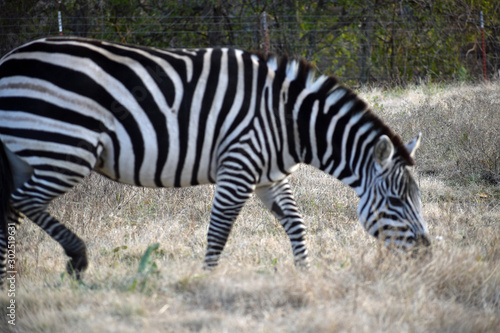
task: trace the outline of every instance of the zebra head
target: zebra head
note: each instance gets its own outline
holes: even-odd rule
[[[407,251],[411,251],[413,255],[430,244],[427,227],[422,215],[420,191],[409,169],[411,164],[397,152],[388,136],[382,135],[377,140],[373,149],[373,161],[366,186],[364,192],[361,196],[358,211],[360,222],[368,232],[389,247],[395,247]],[[406,146],[402,145],[399,149],[406,149],[412,158],[419,145],[421,136],[420,134]]]

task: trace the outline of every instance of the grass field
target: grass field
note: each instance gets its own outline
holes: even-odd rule
[[[500,332],[500,85],[474,86],[463,85],[449,86],[427,85],[395,90],[363,89],[360,93],[389,124],[407,141],[419,132],[423,132],[423,142],[417,156],[416,178],[421,188],[424,214],[433,243],[433,257],[423,261],[403,258],[385,250],[361,228],[356,217],[357,199],[352,190],[333,178],[307,166],[301,166],[291,179],[300,210],[306,220],[312,265],[306,272],[294,269],[289,240],[279,224],[255,197],[251,199],[236,222],[218,268],[211,273],[201,269],[206,241],[206,231],[214,188],[210,186],[181,189],[144,189],[116,184],[94,174],[74,190],[53,203],[50,210],[86,241],[91,265],[84,277],[84,285],[73,281],[64,273],[66,258],[60,246],[30,222],[25,221],[18,231],[16,253],[18,277],[14,299],[2,290],[0,297],[0,332],[327,332]],[[6,310],[11,298],[16,300],[16,326],[7,324]],[[146,254],[148,247],[158,243],[158,247]]]

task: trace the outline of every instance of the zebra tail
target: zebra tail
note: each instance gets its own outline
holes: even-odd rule
[[[4,231],[5,242],[7,239],[7,232],[8,216],[10,209],[10,197],[14,189],[14,183],[12,171],[10,163],[7,157],[6,149],[4,143],[0,141],[0,228]]]

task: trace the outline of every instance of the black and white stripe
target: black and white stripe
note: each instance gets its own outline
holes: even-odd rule
[[[50,201],[68,191],[93,170],[119,182],[149,187],[184,186],[212,183],[217,184],[210,221],[205,266],[216,266],[233,223],[247,199],[254,191],[281,222],[290,238],[296,264],[307,265],[307,252],[304,240],[305,228],[286,178],[301,163],[308,163],[331,174],[354,188],[360,198],[360,220],[368,232],[386,242],[409,249],[419,242],[428,243],[426,227],[421,215],[420,194],[407,168],[415,163],[411,156],[418,145],[418,138],[406,146],[367,107],[353,92],[339,85],[335,78],[324,76],[316,78],[310,65],[304,62],[273,57],[267,59],[251,53],[234,49],[162,50],[72,38],[47,38],[29,43],[11,52],[0,61],[0,138],[2,142],[0,165],[5,171],[0,178],[1,201],[0,246],[0,274],[5,272],[6,222],[17,220],[18,213],[24,214],[60,243],[71,258],[68,270],[77,274],[87,267],[85,243],[46,212],[46,208]]]

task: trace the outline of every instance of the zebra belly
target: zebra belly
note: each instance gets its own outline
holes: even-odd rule
[[[109,164],[99,161],[97,165],[94,170],[100,174],[118,182],[131,185],[138,185],[146,187],[150,187],[154,188],[161,187],[183,187],[206,184],[211,184],[214,182],[207,177],[205,178],[197,178],[197,183],[191,183],[192,179],[186,176],[183,178],[181,178],[181,186],[177,185],[175,181],[175,170],[173,170],[169,173],[167,172],[161,179],[161,186],[157,185],[154,177],[147,177],[145,176],[141,177],[141,183],[137,184],[134,179],[133,173],[127,172],[122,175],[121,173],[119,178],[116,177],[113,168]]]
[[[195,174],[192,169],[185,168],[186,164],[193,164],[193,161],[187,161],[183,164],[179,164],[178,154],[171,153],[163,165],[157,167],[158,156],[155,154],[146,155],[141,166],[139,168],[139,175],[135,172],[137,160],[131,151],[119,154],[118,165],[118,172],[115,166],[116,163],[114,155],[115,148],[108,139],[101,142],[103,148],[100,153],[94,170],[103,175],[118,182],[131,185],[137,185],[147,187],[183,187],[201,184],[209,184],[213,183],[216,177],[214,170],[216,168],[210,168],[209,158],[204,161],[199,159],[199,166]],[[212,170],[210,177],[209,170]]]

